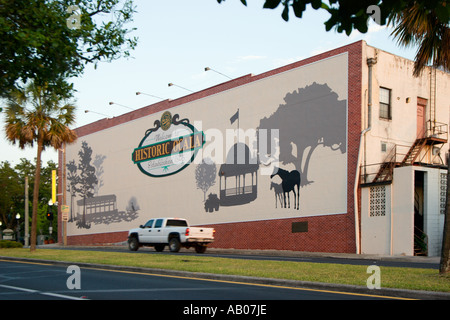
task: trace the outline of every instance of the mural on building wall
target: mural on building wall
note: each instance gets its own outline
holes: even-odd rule
[[[70,206],[69,223],[75,223],[77,228],[90,229],[92,224],[105,224],[118,223],[124,221],[130,221],[137,218],[140,207],[135,197],[130,198],[126,211],[119,211],[117,207],[117,198],[115,194],[101,195],[98,193],[103,185],[103,178],[104,172],[103,167],[103,163],[107,157],[103,155],[96,154],[92,161],[93,151],[86,141],[83,141],[78,152],[78,165],[75,159],[71,160],[66,164],[67,172],[67,190],[70,196]],[[75,201],[76,197],[81,197],[81,199]]]
[[[217,173],[215,162],[214,164],[211,159],[206,159],[205,163],[197,167],[197,170],[201,169],[206,171],[206,166],[209,166],[209,181],[214,183],[209,183],[209,187],[213,186],[217,175],[219,178],[219,188],[218,193],[209,193],[208,199],[204,199],[204,207],[206,212],[211,212],[218,211],[221,206],[237,206],[246,204],[254,201],[257,197],[257,177],[259,165],[258,160],[252,153],[248,145],[239,141],[239,108],[230,118],[231,125],[237,123],[237,142],[230,147],[227,153],[226,158],[220,166]],[[197,186],[199,182],[197,171],[196,172]],[[199,181],[204,185],[205,179]]]
[[[347,213],[347,191],[347,101],[348,97],[347,56],[341,55],[322,62],[301,67],[285,73],[266,78],[229,90],[188,102],[167,110],[155,113],[84,135],[78,142],[67,147],[67,198],[71,207],[68,234],[75,235],[126,231],[153,218],[164,216],[186,217],[192,225],[202,225],[317,216]],[[331,75],[326,70],[336,70]]]
[[[322,146],[327,147],[334,151],[338,151],[342,154],[346,153],[346,125],[347,111],[346,100],[339,100],[338,95],[329,88],[327,84],[319,84],[315,83],[287,94],[284,99],[285,103],[279,106],[277,110],[268,117],[261,119],[258,129],[280,128],[279,133],[279,162],[284,165],[293,165],[296,169],[289,172],[284,169],[278,168],[278,172],[274,172],[271,177],[277,176],[281,177],[281,183],[271,182],[270,188],[275,194],[275,208],[280,203],[281,208],[290,208],[290,200],[289,193],[294,192],[294,209],[299,209],[299,198],[300,190],[299,186],[305,187],[315,182],[308,176],[311,158],[317,147]],[[333,162],[326,165],[333,165]]]

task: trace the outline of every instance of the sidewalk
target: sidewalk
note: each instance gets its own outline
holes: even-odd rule
[[[411,262],[440,264],[440,257],[416,256],[405,256],[401,255],[393,256],[384,255],[362,254],[340,253],[307,252],[280,250],[258,250],[234,249],[208,248],[208,252],[220,254],[237,254],[248,255],[271,256],[296,257],[315,257],[332,258],[349,259],[366,260],[389,261],[398,261]]]
[[[280,257],[317,258],[321,257],[326,258],[351,259],[360,260],[389,261],[407,262],[440,264],[440,256],[429,257],[427,256],[413,256],[397,255],[393,256],[387,255],[365,254],[340,253],[318,252],[295,251],[283,250],[268,250],[248,249],[216,248],[208,247],[207,253],[214,254],[233,254],[253,256]],[[90,248],[120,248],[127,251],[128,246],[126,241],[123,242],[110,244],[96,245],[87,245],[83,246],[79,245],[69,245],[65,248],[81,248],[85,249]],[[39,245],[38,248],[64,248],[63,244],[55,243],[56,244]],[[181,248],[179,253],[190,253],[195,252],[191,249],[187,249]]]

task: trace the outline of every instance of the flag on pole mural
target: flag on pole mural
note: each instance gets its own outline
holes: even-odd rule
[[[230,119],[231,124],[233,124],[239,117],[239,108],[237,111]]]

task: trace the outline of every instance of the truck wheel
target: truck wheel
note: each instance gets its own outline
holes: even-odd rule
[[[178,238],[174,237],[175,238],[171,238],[169,242],[169,248],[171,252],[179,252],[181,246],[180,242]]]
[[[205,252],[207,248],[207,246],[205,245],[196,245],[195,248],[196,253],[205,253]]]
[[[155,245],[154,247],[157,252],[162,252],[164,250],[165,246],[164,244],[157,244],[159,245]]]
[[[132,251],[137,251],[139,247],[139,242],[137,238],[135,237],[131,237],[133,238],[130,238],[128,242],[129,250]]]

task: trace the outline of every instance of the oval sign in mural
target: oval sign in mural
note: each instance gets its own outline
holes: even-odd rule
[[[194,159],[199,149],[203,148],[204,140],[204,136],[202,131],[197,131],[194,126],[190,124],[188,119],[179,120],[179,115],[175,114],[173,117],[169,111],[165,111],[161,117],[161,120],[156,120],[153,128],[147,130],[144,137],[137,148],[135,148],[132,154],[132,160],[144,174],[154,177],[161,177],[177,173],[187,167]]]

